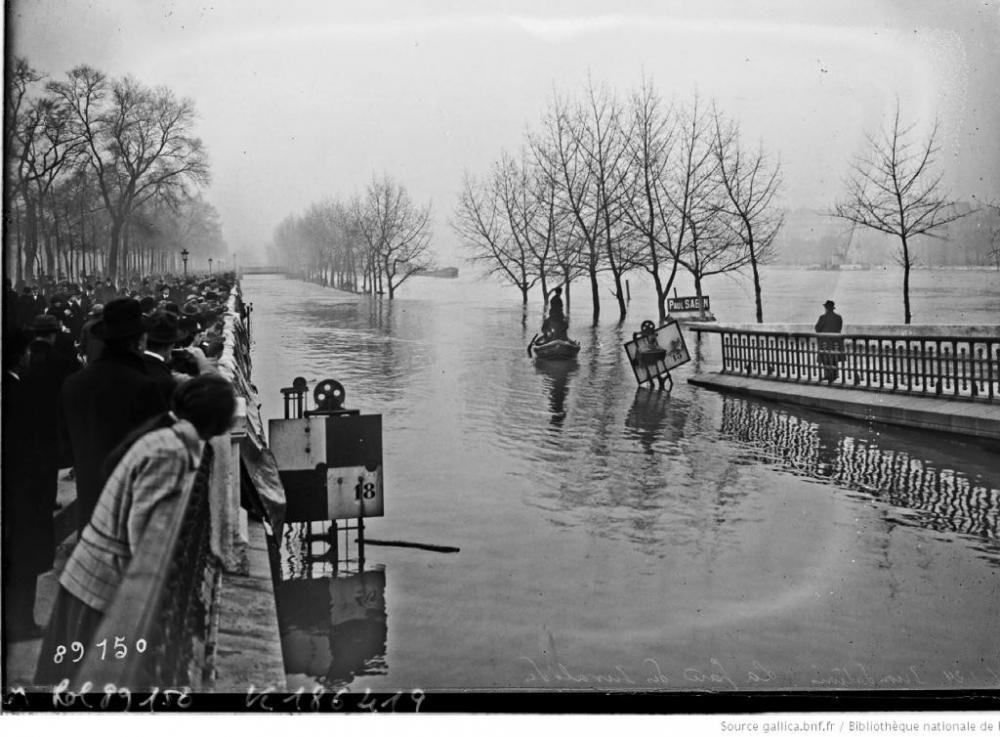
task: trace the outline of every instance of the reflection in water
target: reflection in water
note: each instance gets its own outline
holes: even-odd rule
[[[579,369],[576,359],[564,361],[535,361],[536,372],[544,376],[549,395],[549,406],[551,414],[550,423],[553,427],[562,428],[566,415],[566,407],[565,407],[569,384],[569,378]]]
[[[868,436],[850,433],[851,425],[821,417],[811,420],[807,414],[754,401],[726,396],[723,403],[721,430],[723,435],[748,444],[747,454],[753,460],[766,462],[800,474],[822,479],[917,513],[899,521],[939,531],[974,535],[984,539],[997,553],[998,520],[1000,516],[1000,485],[985,465],[972,474],[951,468],[955,455],[954,448],[936,455],[929,447],[911,448],[887,434]]]
[[[671,444],[683,437],[687,413],[687,402],[675,397],[665,391],[655,390],[650,387],[641,386],[636,389],[635,398],[626,418],[625,423],[628,433],[638,441],[647,455],[653,455],[658,444],[665,443]]]
[[[333,561],[328,540],[324,535],[314,535],[307,523],[287,524],[281,549],[281,579],[276,585],[276,602],[285,670],[288,675],[308,675],[326,688],[348,684],[357,676],[388,673],[386,660],[387,620],[385,597],[386,573],[383,564],[359,572],[356,559],[343,557]]]
[[[372,570],[330,578],[284,580],[278,583],[276,593],[281,641],[286,674],[305,674],[314,678],[322,685],[335,687],[346,684],[358,676],[383,674],[388,671],[385,659],[387,629],[384,568],[380,566]]]

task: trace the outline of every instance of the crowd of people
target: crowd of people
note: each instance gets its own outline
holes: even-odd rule
[[[105,613],[111,590],[126,567],[155,501],[182,490],[202,462],[207,440],[228,430],[235,408],[235,390],[214,368],[224,346],[223,319],[235,277],[232,273],[203,278],[160,277],[135,280],[117,288],[111,283],[43,281],[17,288],[6,282],[3,307],[3,538],[4,630],[7,643],[40,637],[43,630],[33,617],[38,576],[53,567],[57,543],[54,523],[60,472],[75,480],[78,540],[59,579],[60,589],[44,642],[85,641]],[[52,659],[43,644],[38,666],[40,677],[52,677]]]

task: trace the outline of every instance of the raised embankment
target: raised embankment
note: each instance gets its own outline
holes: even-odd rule
[[[266,447],[255,387],[250,380],[252,364],[249,310],[243,304],[238,284],[230,298],[224,325],[224,349],[218,365],[219,371],[233,382],[239,396],[244,400],[241,415],[229,438],[219,444],[228,446],[230,452],[217,469],[226,500],[218,509],[219,541],[232,541],[229,550],[219,558],[222,563],[205,652],[205,689],[220,693],[247,693],[249,688],[284,690],[285,680],[267,535],[283,525],[284,496],[273,459]],[[240,503],[245,496],[251,498],[262,519],[250,519]]]
[[[702,372],[688,379],[692,384],[729,392],[746,394],[863,420],[992,440],[1000,440],[1000,328],[964,326],[921,326],[869,325],[849,327],[839,334],[817,334],[806,325],[689,324],[691,331],[720,335],[723,362],[719,372]]]

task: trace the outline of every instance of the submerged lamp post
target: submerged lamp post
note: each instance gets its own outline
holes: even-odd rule
[[[189,253],[186,248],[181,250],[180,254],[182,259],[184,271],[184,276],[186,280],[187,277],[187,264]]]

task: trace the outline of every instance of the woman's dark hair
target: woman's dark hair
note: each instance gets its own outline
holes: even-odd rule
[[[191,422],[202,437],[213,437],[227,431],[231,425],[236,406],[235,392],[231,383],[219,374],[211,373],[197,376],[179,385],[173,394],[173,408],[176,415]]]

